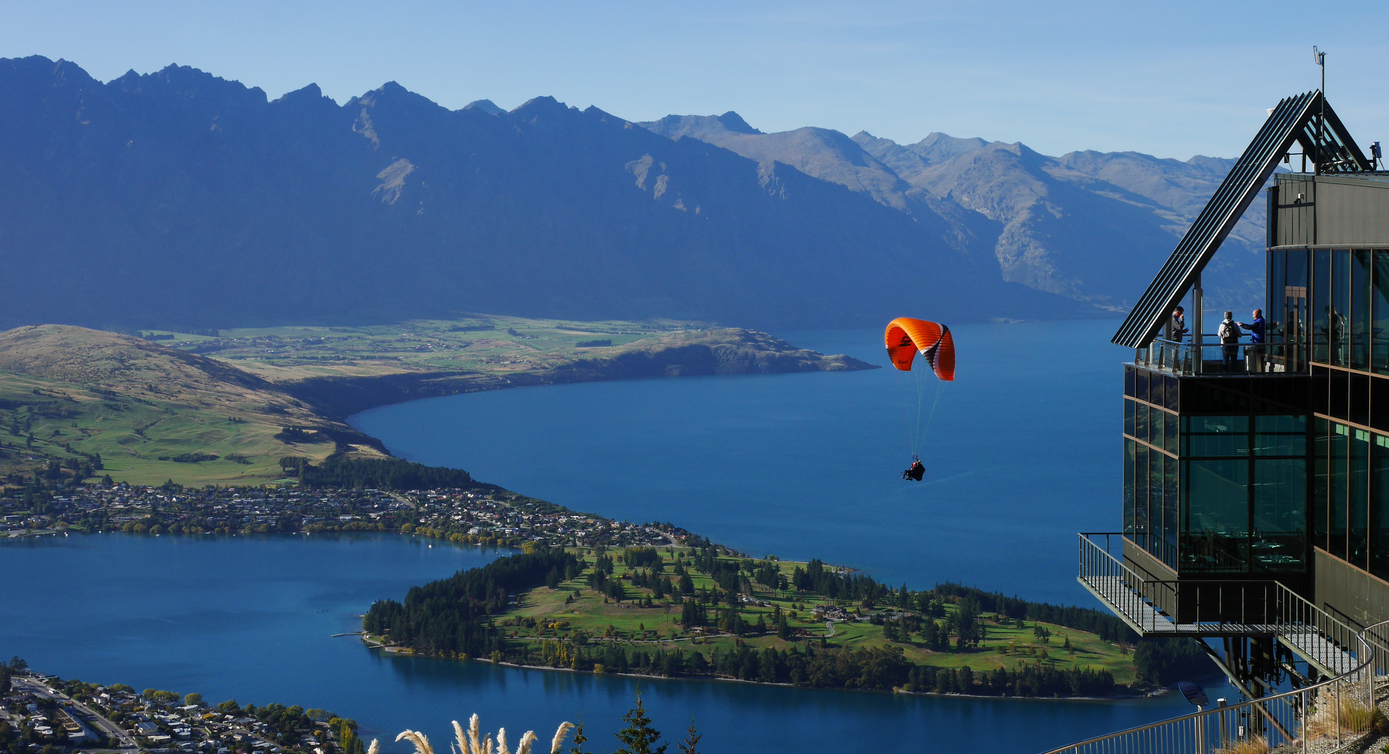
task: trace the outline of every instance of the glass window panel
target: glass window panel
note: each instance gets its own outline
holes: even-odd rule
[[[1292,415],[1290,416],[1255,416],[1254,452],[1258,456],[1289,456],[1306,457],[1306,417]]]
[[[1285,328],[1286,292],[1285,272],[1286,252],[1272,249],[1268,254],[1267,293],[1266,297],[1268,305],[1264,312],[1266,323],[1266,338],[1269,343],[1282,343]]]
[[[1306,287],[1308,282],[1308,252],[1304,249],[1287,250],[1286,263],[1286,285],[1290,287]]]
[[[1165,412],[1157,409],[1150,409],[1149,416],[1150,431],[1149,438],[1150,444],[1159,449],[1165,447],[1164,435],[1165,429]]]
[[[1163,509],[1163,493],[1164,457],[1161,453],[1151,450],[1148,454],[1149,470],[1149,534],[1147,548],[1149,552],[1161,560],[1162,555],[1161,549],[1163,525],[1162,521]]]
[[[1178,567],[1177,552],[1180,490],[1177,458],[1164,457],[1163,522],[1162,536],[1163,544],[1162,561],[1175,571]]]
[[[1249,516],[1248,501],[1248,484],[1249,462],[1242,459],[1184,461],[1181,468],[1182,504],[1181,559],[1183,571],[1212,572],[1234,572],[1246,570],[1248,562],[1247,552]]]
[[[1135,368],[1131,366],[1125,366],[1125,390],[1124,395],[1128,397],[1134,397],[1135,383]]]
[[[1182,456],[1189,457],[1247,456],[1249,452],[1249,418],[1242,416],[1215,416],[1213,417],[1183,417],[1184,429],[1180,436],[1183,449]]]
[[[1377,250],[1374,254],[1374,264],[1371,335],[1371,358],[1373,371],[1380,373],[1389,373],[1389,251]]]
[[[1322,363],[1329,363],[1329,353],[1330,331],[1329,317],[1331,297],[1330,290],[1330,251],[1325,249],[1314,250],[1313,257],[1314,272],[1312,289],[1313,299],[1309,305],[1312,315],[1313,360]]]
[[[1149,531],[1148,502],[1148,450],[1145,446],[1137,445],[1134,468],[1135,473],[1134,540],[1144,550],[1147,546],[1147,536]]]
[[[1148,442],[1149,438],[1149,409],[1145,404],[1135,403],[1135,437],[1144,442]]]
[[[1349,390],[1349,372],[1344,370],[1334,370],[1329,370],[1329,397],[1327,413],[1336,418],[1346,420],[1349,412],[1348,394]]]
[[[1289,344],[1287,356],[1290,368],[1304,369],[1307,354],[1306,349],[1308,306],[1307,296],[1308,274],[1308,250],[1298,249],[1287,251],[1285,303],[1284,339]],[[1277,301],[1269,301],[1270,307],[1277,308]]]
[[[1330,414],[1328,394],[1329,390],[1330,370],[1320,366],[1313,366],[1312,371],[1312,379],[1310,385],[1314,412],[1322,414]]]
[[[1165,428],[1164,432],[1165,438],[1164,446],[1166,451],[1174,455],[1178,454],[1178,434],[1177,430],[1178,422],[1178,418],[1176,414],[1172,413],[1164,413],[1165,424]]]
[[[1124,433],[1129,436],[1135,436],[1135,417],[1136,403],[1132,400],[1126,399],[1124,403],[1125,419]]]
[[[1375,434],[1372,449],[1371,468],[1370,531],[1370,573],[1383,579],[1389,579],[1389,437]]]
[[[1142,369],[1135,369],[1135,397],[1139,400],[1148,401],[1148,381],[1149,373]]]
[[[1389,432],[1389,379],[1383,378],[1372,378],[1370,385],[1371,398],[1370,405],[1371,412],[1370,425],[1374,429]]]
[[[1250,545],[1251,563],[1255,571],[1296,571],[1305,569],[1306,537],[1306,462],[1304,458],[1289,459],[1258,459],[1254,464],[1253,505],[1253,530]]]
[[[1124,490],[1123,533],[1133,539],[1135,532],[1134,516],[1135,504],[1135,458],[1137,445],[1134,440],[1126,438],[1124,445]]]
[[[1150,374],[1149,379],[1149,402],[1156,406],[1161,406],[1165,404],[1164,390],[1165,380],[1163,375],[1155,374]]]
[[[1165,388],[1165,407],[1169,410],[1175,412],[1179,410],[1178,399],[1178,381],[1176,377],[1172,376],[1164,376]]]
[[[1370,315],[1371,254],[1369,250],[1356,250],[1351,252],[1350,303],[1349,315],[1350,367],[1357,369],[1369,370],[1370,336],[1371,332]]]
[[[1367,529],[1368,525],[1370,435],[1367,431],[1357,429],[1352,431],[1349,442],[1349,484],[1347,512],[1347,561],[1358,567],[1368,569]]]
[[[1346,366],[1349,360],[1347,350],[1349,342],[1347,320],[1349,312],[1350,276],[1350,252],[1346,250],[1333,250],[1331,260],[1332,265],[1330,310],[1327,314],[1330,328],[1330,352],[1332,365]]]
[[[1346,557],[1347,473],[1347,461],[1349,434],[1349,428],[1344,425],[1333,423],[1329,441],[1329,468],[1327,477],[1328,489],[1328,553],[1341,558]]]
[[[1370,374],[1351,372],[1348,375],[1348,417],[1351,422],[1363,425],[1369,425],[1370,389]]]
[[[1315,423],[1313,458],[1313,486],[1312,493],[1313,515],[1313,543],[1323,549],[1328,549],[1327,538],[1328,476],[1329,468],[1328,463],[1330,423],[1325,418],[1316,418]]]

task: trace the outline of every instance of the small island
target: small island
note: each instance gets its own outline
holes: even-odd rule
[[[1205,657],[1182,642],[1139,640],[1116,617],[1093,609],[1047,605],[945,582],[923,591],[883,584],[862,573],[820,562],[748,557],[666,522],[635,524],[579,512],[472,480],[466,472],[395,460],[333,458],[319,466],[285,458],[286,470],[299,484],[247,487],[57,483],[37,478],[0,495],[0,535],[31,536],[100,531],[191,536],[352,532],[385,533],[509,551],[492,563],[376,601],[363,620],[364,639],[386,651],[587,672],[721,678],[825,688],[1046,697],[1138,695],[1211,670]]]

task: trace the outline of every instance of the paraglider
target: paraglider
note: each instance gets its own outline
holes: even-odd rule
[[[914,429],[909,412],[906,418],[911,439],[913,465],[902,473],[903,480],[922,481],[926,469],[919,459],[920,447],[940,396],[940,389],[943,384],[954,380],[955,358],[953,338],[948,328],[938,323],[912,318],[896,318],[889,323],[885,332],[885,343],[890,359],[898,371],[911,372],[916,355],[920,353],[929,369],[915,369],[916,400],[917,404]],[[936,395],[924,427],[921,420],[928,373],[933,373],[938,379]]]

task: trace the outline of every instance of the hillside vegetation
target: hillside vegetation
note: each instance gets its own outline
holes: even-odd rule
[[[877,367],[843,355],[827,355],[796,347],[766,333],[736,328],[710,328],[681,322],[580,322],[479,315],[455,320],[417,320],[387,325],[348,327],[290,327],[220,330],[215,335],[153,331],[146,334],[174,348],[225,360],[272,383],[332,417],[340,418],[373,406],[405,400],[506,387],[633,378],[858,370]]]
[[[343,424],[327,421],[302,403],[265,380],[223,362],[169,348],[137,338],[71,326],[45,325],[0,332],[0,474],[41,472],[53,475],[103,476],[139,484],[155,484],[171,479],[184,484],[257,484],[282,478],[279,458],[295,454],[319,462],[339,448],[353,453],[380,454],[377,442]]]
[[[563,322],[477,316],[459,320],[416,321],[372,327],[288,327],[195,334],[149,331],[141,338],[64,325],[23,327],[0,333],[0,476],[16,473],[85,478],[105,476],[137,484],[257,484],[285,479],[295,465],[280,462],[295,456],[317,465],[334,453],[351,458],[384,456],[380,443],[341,422],[346,416],[373,406],[417,398],[515,386],[629,378],[864,369],[873,367],[857,360],[797,348],[764,333],[732,329],[704,329],[683,323]]]
[[[929,592],[894,589],[863,575],[814,561],[805,563],[747,559],[718,548],[547,548],[531,544],[521,553],[410,590],[402,602],[386,598],[373,604],[362,622],[371,642],[456,659],[485,659],[582,671],[718,677],[819,687],[1028,696],[1111,696],[1214,670],[1194,646],[1156,641],[1142,642],[1116,617],[1093,609],[1042,604],[952,584],[939,584]],[[417,534],[456,537],[440,530],[415,529]]]

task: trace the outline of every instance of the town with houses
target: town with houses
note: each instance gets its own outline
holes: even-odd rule
[[[39,752],[143,751],[182,754],[344,754],[343,736],[355,737],[355,722],[336,719],[330,712],[271,704],[261,708],[229,701],[211,707],[196,693],[180,696],[172,692],[150,689],[140,692],[121,684],[103,686],[35,674],[17,657],[7,669],[9,691],[0,695],[0,750],[15,754],[26,751]]]
[[[61,534],[67,532],[120,532],[143,534],[251,534],[341,532],[394,532],[448,539],[454,542],[514,548],[529,543],[576,547],[701,546],[707,542],[671,524],[634,524],[569,510],[556,505],[492,489],[436,489],[393,492],[371,489],[310,489],[293,486],[187,488],[171,485],[155,487],[120,484],[91,484],[65,488],[39,499],[19,491],[0,493],[0,538]]]

